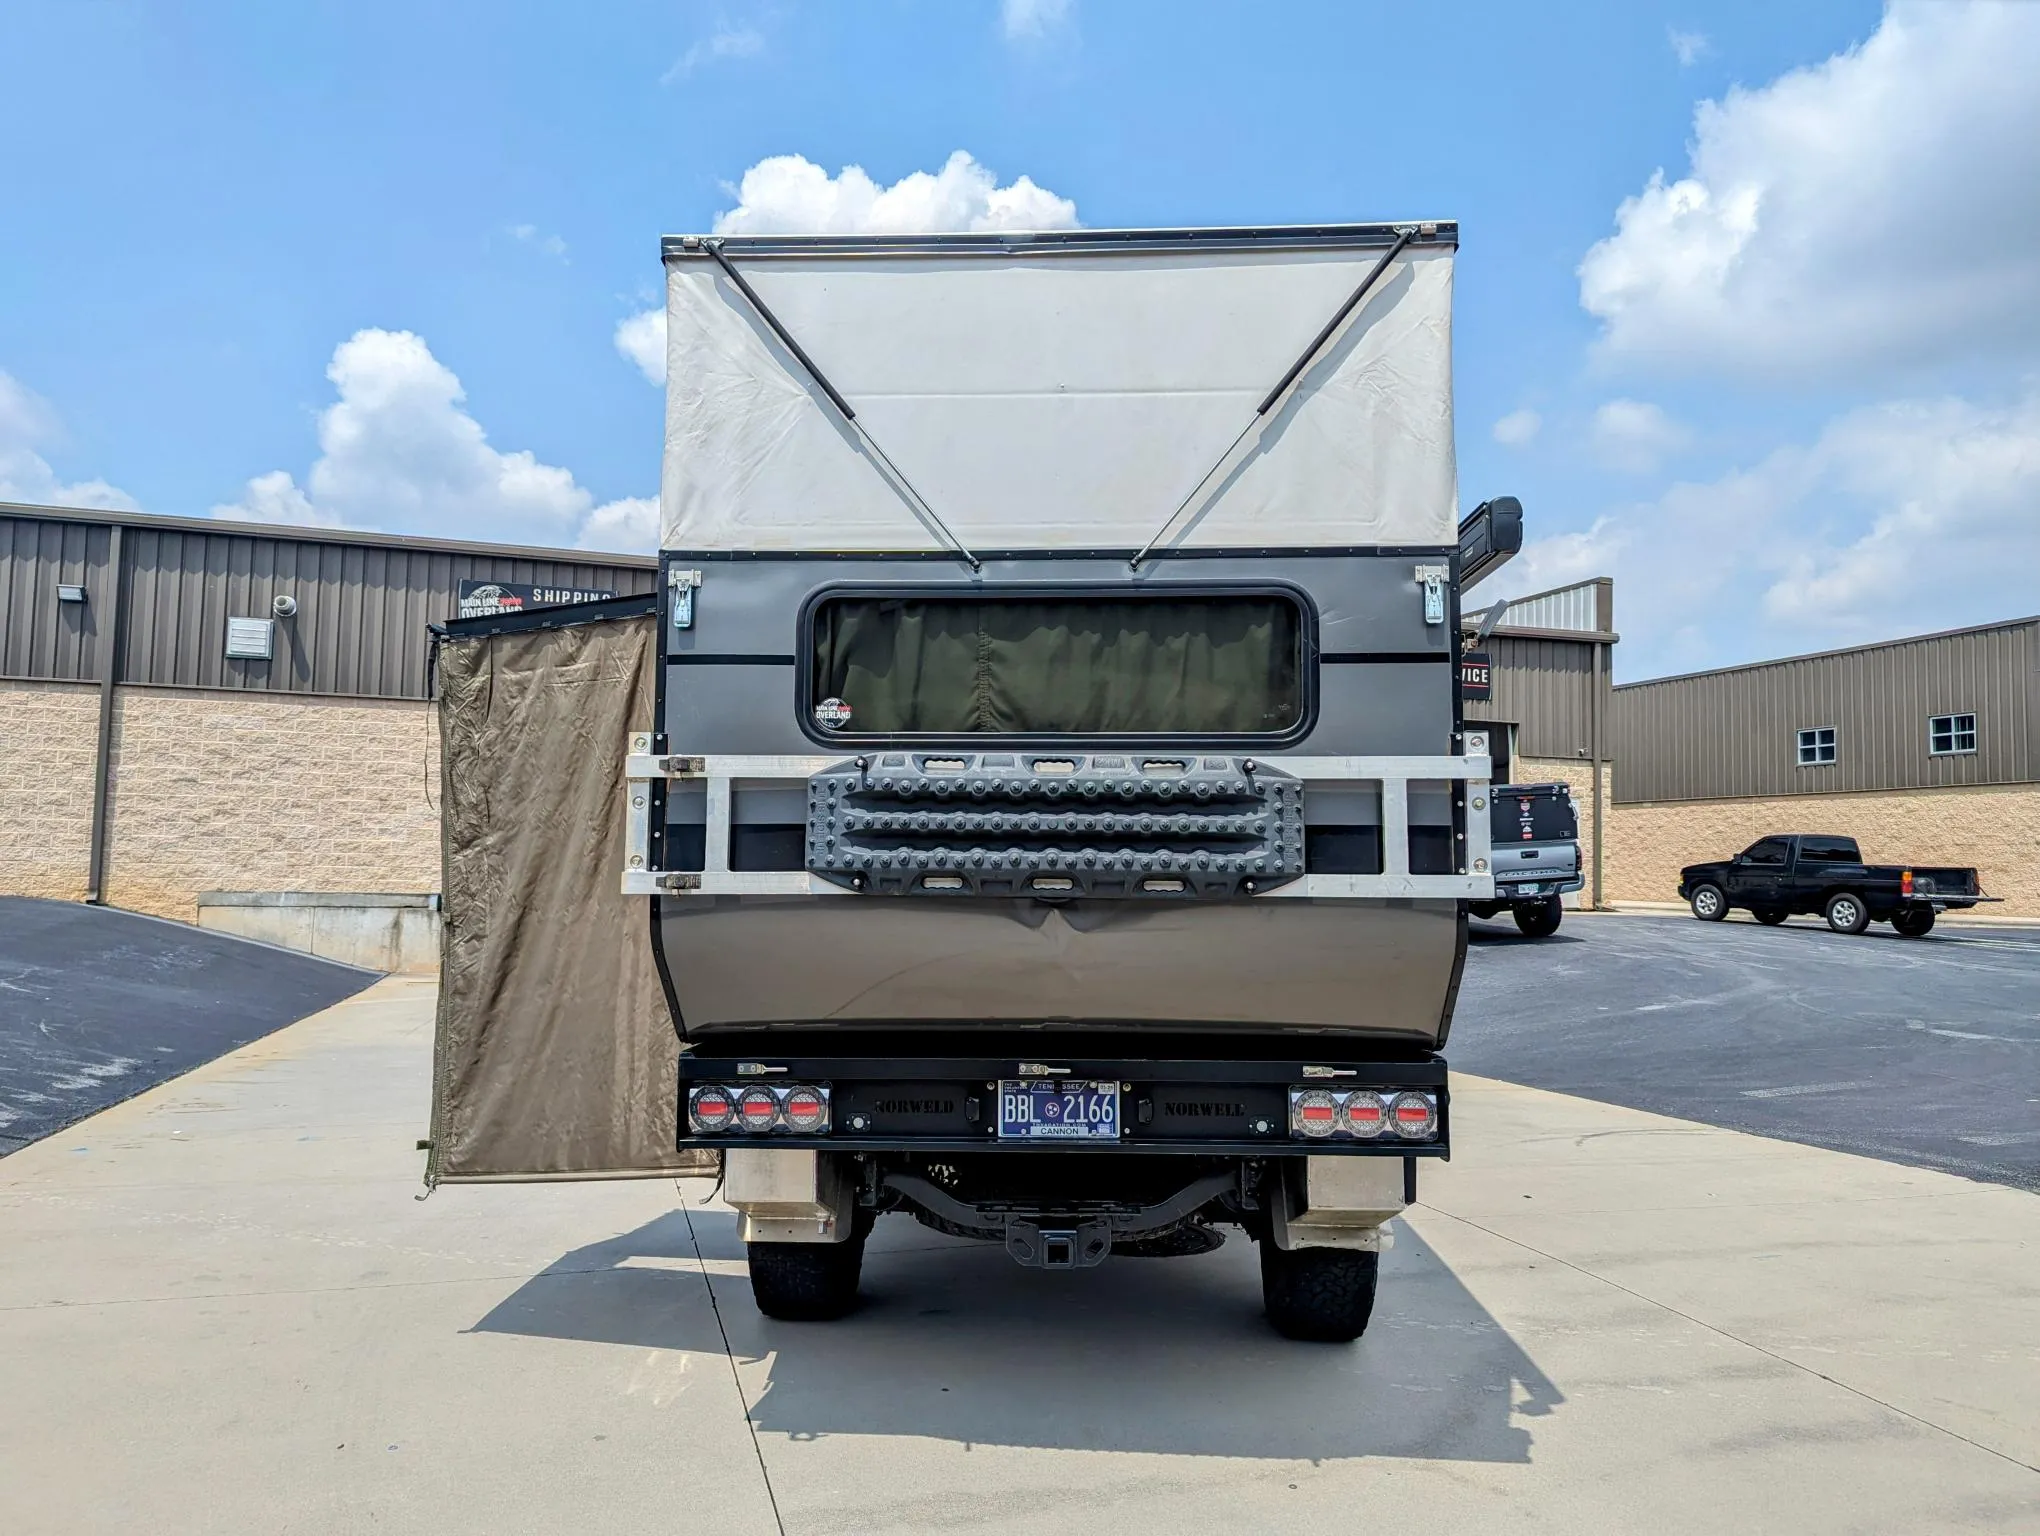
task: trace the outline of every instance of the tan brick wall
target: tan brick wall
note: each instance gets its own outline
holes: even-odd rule
[[[1766,834],[1823,833],[1856,837],[1867,860],[1884,864],[1906,861],[1978,867],[1985,893],[2005,899],[1978,912],[2004,916],[2040,916],[2040,786],[2024,785],[1629,805],[1613,808],[1608,826],[1606,892],[1610,900],[1675,901],[1678,872],[1683,865],[1728,857]]]
[[[232,693],[122,688],[116,712],[111,826],[105,897],[113,905],[194,922],[196,894],[201,890],[427,892],[439,889],[437,729],[432,706],[420,702],[287,698]]]
[[[1592,765],[1586,761],[1516,758],[1510,765],[1511,780],[1520,783],[1564,782],[1569,786],[1577,810],[1582,873],[1586,883],[1580,892],[1564,897],[1567,905],[1586,906],[1591,901],[1594,837],[1592,818]],[[1608,817],[1612,792],[1612,764],[1603,763],[1602,772],[1603,816]],[[1604,885],[1609,877],[1604,870]],[[1611,894],[1604,889],[1604,897]]]
[[[0,871],[0,891],[55,899],[80,900],[86,895],[98,711],[98,688],[94,684],[0,682]]]

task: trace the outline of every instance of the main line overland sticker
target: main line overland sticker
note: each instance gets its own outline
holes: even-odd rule
[[[815,705],[813,711],[814,718],[818,724],[827,729],[840,729],[849,723],[853,712],[851,706],[841,698],[830,697]]]
[[[459,583],[457,618],[469,618],[522,612],[532,609],[611,599],[620,594],[610,589],[582,589],[513,583],[464,580]]]

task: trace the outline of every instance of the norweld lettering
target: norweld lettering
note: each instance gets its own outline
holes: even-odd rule
[[[458,590],[458,618],[468,618],[520,612],[529,609],[611,599],[619,594],[609,589],[579,589],[514,583],[462,580]]]
[[[1164,1114],[1173,1117],[1237,1118],[1244,1117],[1247,1109],[1243,1103],[1228,1101],[1164,1101],[1162,1107]]]
[[[953,1114],[957,1108],[956,1101],[952,1099],[922,1098],[882,1099],[877,1101],[873,1109],[880,1114],[911,1116],[920,1115]]]

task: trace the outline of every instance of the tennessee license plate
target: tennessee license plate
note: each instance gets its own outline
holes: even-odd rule
[[[1079,1081],[1043,1082],[1005,1080],[999,1083],[997,1135],[1003,1140],[1117,1141],[1120,1133],[1120,1093],[1119,1084]]]

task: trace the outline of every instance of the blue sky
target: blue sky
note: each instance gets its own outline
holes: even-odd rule
[[[1627,678],[2040,611],[2040,105],[2040,6],[1770,4],[1231,7],[1090,0],[830,5],[0,4],[0,59],[17,133],[0,173],[0,496],[608,546],[642,540],[659,461],[660,395],[618,345],[618,327],[656,301],[659,233],[707,228],[738,206],[745,173],[771,157],[801,155],[830,175],[855,164],[882,188],[967,151],[986,179],[951,176],[929,195],[958,218],[1022,176],[1091,226],[1457,217],[1462,223],[1457,356],[1462,494],[1522,496],[1535,546],[1506,576],[1515,590],[1614,573]],[[751,216],[797,221],[822,204],[764,175]]]

